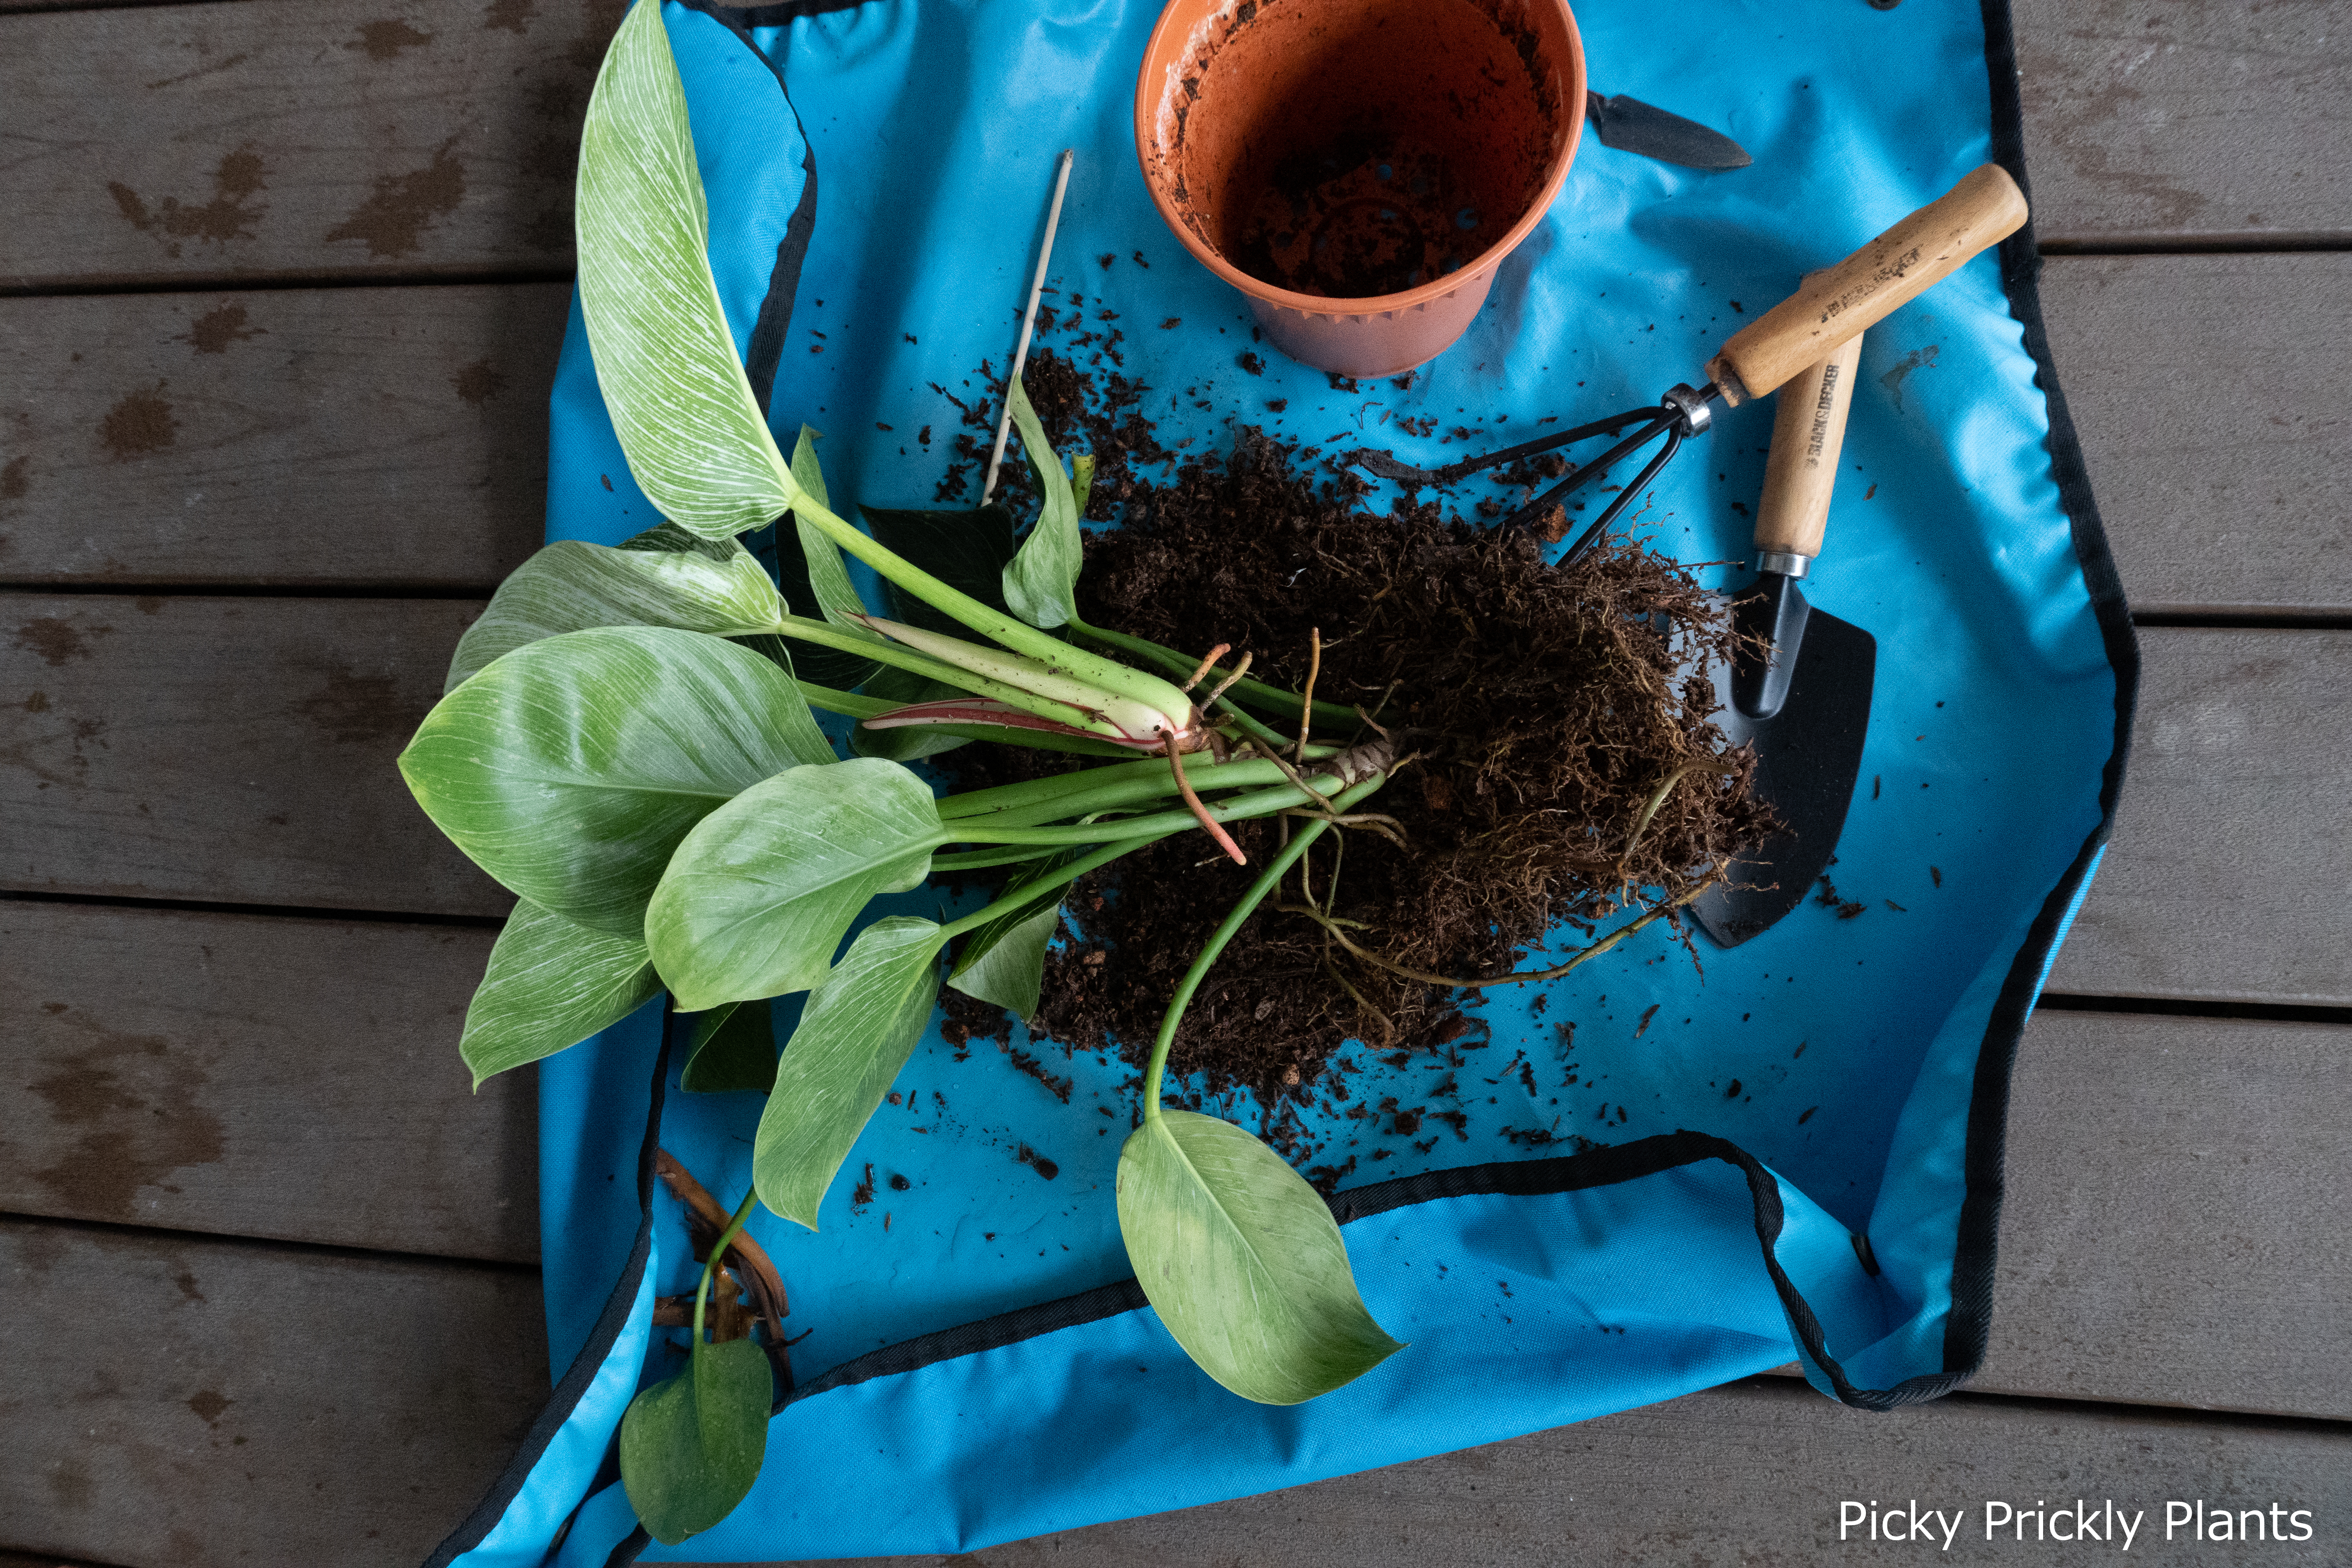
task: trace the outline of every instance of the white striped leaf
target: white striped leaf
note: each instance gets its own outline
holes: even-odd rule
[[[523,900],[519,901],[492,950],[484,977],[468,1005],[459,1048],[477,1089],[491,1076],[562,1051],[627,1016],[662,990],[644,942],[591,930]]]
[[[776,625],[782,613],[782,599],[757,559],[730,539],[719,557],[698,551],[667,552],[610,548],[577,542],[561,542],[541,550],[502,582],[488,608],[459,640],[444,689],[450,691],[505,653],[547,637],[604,626],[657,626],[728,637],[753,633]]]
[[[766,525],[791,508],[796,492],[753,395],[724,315],[708,258],[708,216],[681,84],[657,3],[633,5],[604,57],[583,125],[576,193],[578,285],[600,387],[634,478],[667,518],[704,537],[721,538]]]
[[[917,917],[890,917],[866,928],[808,999],[800,1023],[782,1056],[754,1144],[754,1182],[763,1203],[778,1214],[815,1230],[820,1200],[929,1023],[937,993],[936,965],[942,927]]]

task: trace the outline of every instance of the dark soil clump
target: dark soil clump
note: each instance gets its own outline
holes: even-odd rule
[[[1462,1050],[1485,1032],[1457,990],[1395,973],[1484,979],[1560,962],[1523,959],[1556,921],[1599,932],[1695,889],[1769,826],[1768,811],[1746,797],[1749,758],[1721,752],[1711,681],[1683,668],[1677,647],[1725,653],[1731,635],[1685,570],[1635,547],[1602,547],[1565,570],[1547,564],[1537,543],[1448,521],[1436,504],[1400,505],[1385,517],[1357,510],[1355,480],[1316,480],[1295,468],[1293,450],[1246,430],[1230,458],[1190,462],[1165,486],[1131,483],[1119,531],[1090,537],[1079,605],[1087,620],[1193,653],[1223,641],[1256,656],[1253,673],[1296,690],[1307,677],[1312,630],[1323,637],[1317,697],[1368,710],[1413,759],[1362,808],[1395,818],[1404,847],[1365,829],[1327,835],[1306,862],[1313,897],[1349,921],[1342,931],[1374,961],[1351,953],[1305,913],[1297,873],[1229,945],[1189,1009],[1171,1056],[1174,1072],[1205,1074],[1211,1093],[1247,1086],[1267,1105],[1349,1097],[1325,1068],[1351,1037],[1379,1053]],[[1067,904],[1071,941],[1051,959],[1035,1033],[1142,1065],[1174,984],[1281,839],[1278,822],[1238,826],[1251,867],[1235,867],[1197,833],[1165,840],[1076,885]],[[1065,767],[1069,759],[976,747],[946,756],[966,788]],[[1636,825],[1668,779],[1676,780],[1636,838]]]

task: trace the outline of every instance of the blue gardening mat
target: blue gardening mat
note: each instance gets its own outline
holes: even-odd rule
[[[1255,1406],[1218,1389],[1168,1339],[1129,1278],[1110,1194],[1134,1100],[1121,1063],[1031,1040],[924,1043],[848,1161],[814,1236],[762,1212],[751,1222],[789,1288],[796,1387],[772,1424],[761,1482],[728,1521],[677,1549],[646,1548],[615,1477],[611,1440],[630,1395],[680,1365],[679,1332],[650,1329],[653,1298],[693,1288],[680,1209],[648,1180],[656,1141],[730,1205],[747,1188],[759,1096],[681,1094],[658,1005],[540,1068],[547,1302],[556,1395],[501,1484],[432,1561],[590,1563],[936,1553],[1291,1485],[1648,1404],[1800,1358],[1822,1393],[1872,1409],[1936,1396],[1975,1369],[1987,1332],[2010,1065],[2022,1021],[2104,844],[2128,731],[2137,655],[2040,327],[2030,228],[1870,331],[1814,603],[1874,633],[1880,650],[1868,744],[1832,876],[1844,906],[1809,900],[1763,936],[1694,964],[1659,927],[1552,985],[1492,994],[1452,1059],[1352,1058],[1351,1096],[1309,1113],[1367,1306],[1409,1349],[1342,1391],[1297,1408]],[[1588,136],[1551,214],[1506,265],[1469,335],[1412,381],[1341,384],[1255,346],[1244,303],[1191,260],[1156,216],[1135,164],[1129,119],[1134,74],[1157,7],[1144,0],[816,0],[716,16],[672,3],[666,17],[689,98],[721,297],[779,437],[817,426],[835,507],[942,505],[963,405],[992,406],[979,367],[1007,363],[1055,154],[1077,149],[1040,342],[1096,376],[1135,380],[1164,445],[1222,451],[1242,424],[1322,450],[1372,444],[1431,467],[1528,432],[1654,400],[1755,312],[1989,159],[2024,179],[2006,12],[1932,0],[1789,26],[1784,6],[1706,4],[1666,29],[1631,0],[1580,7],[1593,80],[1727,129],[1756,155],[1749,170],[1702,175],[1602,148]],[[1629,531],[1688,562],[1743,558],[1773,409],[1731,411],[1636,501]],[[613,543],[656,522],[610,432],[575,308],[553,399],[548,536]],[[1389,1097],[1454,1112],[1450,1128],[1345,1113]],[[886,903],[936,917],[946,897],[926,889]],[[1245,1095],[1210,1108],[1256,1125]]]

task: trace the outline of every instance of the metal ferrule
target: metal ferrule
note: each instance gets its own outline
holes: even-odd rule
[[[1755,558],[1755,571],[1774,574],[1794,580],[1803,578],[1809,571],[1811,557],[1783,552],[1759,552]]]
[[[1680,433],[1685,437],[1695,436],[1706,430],[1712,422],[1710,401],[1715,390],[1696,388],[1685,384],[1678,384],[1668,391],[1661,400],[1664,406],[1673,409],[1680,416]]]

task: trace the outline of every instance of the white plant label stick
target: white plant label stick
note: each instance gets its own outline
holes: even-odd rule
[[[1058,161],[1057,172],[1035,273],[1025,308],[1008,386],[1007,405],[1001,419],[983,487],[982,504],[986,505],[992,498],[1013,422],[1008,395],[1011,384],[1018,382],[1022,375],[1048,268],[1067,182],[1074,160],[1074,150],[1065,149]]]

